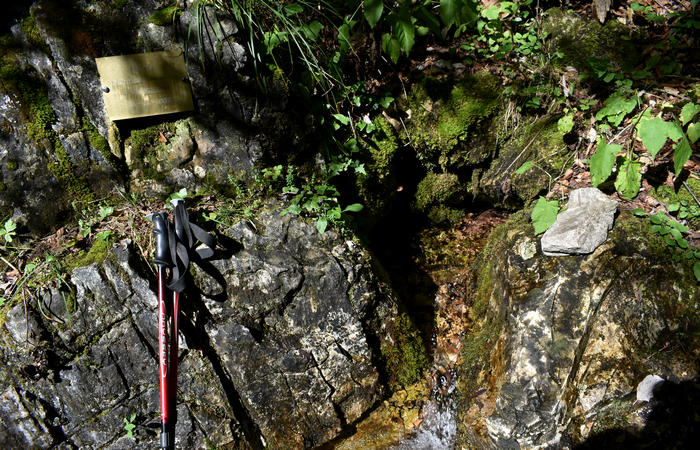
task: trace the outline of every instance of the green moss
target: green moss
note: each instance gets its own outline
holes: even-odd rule
[[[457,175],[449,173],[434,173],[430,172],[426,176],[418,185],[415,196],[415,207],[417,210],[427,214],[428,218],[434,223],[451,222],[455,222],[461,219],[466,212],[462,209],[455,207],[460,201],[464,199],[465,190]]]
[[[107,139],[101,135],[94,125],[85,117],[82,118],[82,130],[85,134],[91,147],[98,151],[112,167],[119,167],[121,163],[116,156],[112,153]]]
[[[425,210],[431,205],[438,203],[443,203],[455,195],[460,188],[460,183],[457,175],[449,173],[434,173],[430,172],[425,177],[418,185],[415,196],[416,200],[415,207],[420,210]]]
[[[472,182],[472,193],[476,196],[483,192],[508,192],[507,199],[493,198],[488,199],[495,203],[503,202],[502,206],[511,207],[517,207],[527,203],[548,189],[552,179],[560,173],[571,153],[563,140],[563,136],[557,127],[557,117],[549,116],[525,120],[511,135],[504,143],[499,151],[499,156],[486,171],[477,174]],[[526,161],[533,163],[533,167],[522,174],[513,174]],[[501,121],[500,117],[495,121]]]
[[[108,240],[96,239],[92,246],[88,252],[82,251],[77,254],[66,257],[63,261],[63,267],[67,273],[71,273],[75,268],[84,267],[94,263],[99,263],[104,261],[107,257],[112,246],[112,241]]]
[[[182,11],[177,5],[172,5],[160,9],[155,12],[149,17],[148,21],[156,25],[161,26],[171,25],[176,18]]]
[[[481,160],[481,155],[472,154],[475,149],[477,153],[482,149],[458,148],[466,140],[470,131],[482,121],[495,115],[502,105],[499,97],[501,90],[500,80],[486,72],[479,72],[456,84],[450,80],[441,80],[429,77],[425,79],[415,87],[407,101],[412,116],[407,125],[407,141],[411,142],[416,149],[419,159],[429,168],[440,166],[444,171],[448,166],[451,159],[455,158],[455,151],[459,150],[459,160]]]
[[[688,202],[688,205],[692,205],[699,206],[693,196],[685,186],[681,186],[677,191],[670,186],[666,185],[662,185],[652,190],[651,195],[658,200],[668,206],[669,204],[684,201]],[[696,197],[700,198],[700,180],[693,178],[688,178],[686,181],[687,185]],[[690,226],[695,229],[700,228],[700,218],[689,219]]]
[[[546,19],[543,24],[543,31],[547,34],[550,48],[563,54],[561,60],[575,67],[582,72],[591,69],[591,59],[605,60],[618,67],[625,66],[633,67],[638,63],[640,58],[639,47],[635,45],[630,38],[631,32],[629,28],[614,20],[608,20],[605,24],[601,24],[597,21],[583,18],[559,8],[552,8],[546,12]]]
[[[24,35],[27,41],[31,46],[46,49],[48,48],[41,35],[36,25],[36,23],[33,17],[29,16],[22,20],[21,25],[22,32]]]
[[[48,165],[49,170],[59,183],[70,195],[73,200],[86,201],[94,200],[94,193],[92,192],[85,179],[76,175],[72,164],[62,144],[59,142],[57,137],[54,137],[53,141],[55,161],[50,162]]]
[[[400,313],[388,327],[388,331],[390,338],[382,342],[380,349],[389,379],[390,388],[394,390],[400,387],[408,386],[420,380],[427,365],[427,359],[425,349],[419,332],[415,327],[409,316],[405,313]]]
[[[391,203],[395,195],[397,185],[395,169],[395,159],[399,146],[398,138],[391,124],[381,116],[374,120],[375,130],[368,138],[360,141],[366,174],[359,175],[356,182],[357,190],[363,204],[372,215],[380,215],[386,210],[387,204]]]
[[[114,0],[112,3],[112,7],[116,10],[121,10],[128,2],[128,0]]]
[[[17,170],[18,166],[18,163],[15,161],[8,161],[6,164],[6,169],[12,171]]]

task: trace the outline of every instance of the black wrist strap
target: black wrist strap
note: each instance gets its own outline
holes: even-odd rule
[[[197,225],[190,222],[189,217],[182,200],[173,201],[174,217],[174,226],[168,229],[168,240],[171,260],[174,263],[168,288],[178,293],[183,291],[185,287],[185,279],[188,271],[190,260],[201,261],[211,258],[214,254],[216,242],[213,236]],[[196,248],[198,242],[202,244]]]

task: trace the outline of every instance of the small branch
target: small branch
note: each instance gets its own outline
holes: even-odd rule
[[[685,187],[694,199],[699,206],[700,206],[700,201],[698,198],[687,183],[688,182],[684,181],[683,182],[684,187]]]

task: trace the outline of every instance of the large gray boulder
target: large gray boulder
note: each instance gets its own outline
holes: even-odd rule
[[[698,291],[693,275],[686,265],[674,263],[666,244],[650,230],[648,222],[623,211],[618,218],[607,241],[591,254],[565,257],[544,257],[525,215],[520,213],[493,232],[475,271],[473,315],[475,324],[463,345],[463,378],[460,386],[467,400],[465,422],[476,432],[468,438],[480,445],[498,448],[564,448],[621,427],[659,443],[689,439],[694,419],[692,414],[652,433],[654,408],[694,408],[691,398],[661,404],[669,398],[653,398],[651,402],[637,402],[638,387],[650,374],[663,378],[665,386],[690,384],[698,375],[697,334],[683,332],[699,326],[700,318],[697,311]]]
[[[261,213],[253,222],[240,222],[219,238],[222,249],[215,258],[194,269],[190,286],[182,296],[180,367],[176,435],[177,445],[186,448],[247,445],[257,449],[264,442],[271,448],[316,447],[342,434],[382,398],[387,389],[379,379],[389,371],[401,370],[401,366],[383,367],[381,349],[403,340],[388,324],[398,316],[397,305],[372,273],[369,255],[355,242],[330,231],[320,236],[314,225],[290,215],[282,217],[278,208]],[[74,269],[70,276],[27,299],[27,310],[20,299],[10,306],[0,325],[0,398],[0,444],[7,447],[153,448],[158,445],[157,305],[153,275],[142,258],[127,241],[110,250],[102,262]],[[124,429],[125,418],[137,425],[131,438]]]

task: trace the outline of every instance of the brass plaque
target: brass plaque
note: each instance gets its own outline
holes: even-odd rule
[[[95,59],[102,84],[102,88],[108,116],[112,120],[117,120],[194,110],[191,89],[187,79],[184,57],[182,51],[177,50],[98,58]]]

